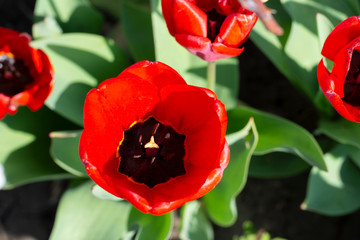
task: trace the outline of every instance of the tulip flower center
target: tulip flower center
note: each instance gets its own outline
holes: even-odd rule
[[[136,182],[146,184],[150,189],[159,183],[163,183],[177,176],[185,174],[184,162],[185,150],[184,144],[185,140],[185,135],[179,134],[171,127],[158,122],[155,118],[152,117],[143,122],[138,122],[125,131],[123,139],[118,148],[118,155],[120,158],[120,163],[118,171],[130,177]]]
[[[208,28],[207,38],[209,38],[213,43],[215,40],[216,36],[220,33],[220,29],[222,24],[223,23],[227,16],[219,13],[216,9],[212,9],[211,11],[206,12],[207,16],[207,22]]]
[[[25,90],[27,85],[33,82],[33,78],[31,76],[28,68],[25,64],[23,60],[13,58],[13,57],[7,54],[2,54],[0,57],[0,93],[4,94],[11,97]]]
[[[345,80],[344,89],[344,96],[342,99],[346,102],[353,106],[360,106],[360,54],[357,50],[353,50],[352,58],[350,63],[350,67],[347,75]]]

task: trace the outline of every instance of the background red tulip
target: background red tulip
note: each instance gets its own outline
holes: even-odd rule
[[[96,183],[109,192],[119,197],[126,199],[144,213],[161,214],[166,213],[180,206],[189,201],[199,198],[214,188],[221,178],[229,159],[229,149],[225,139],[225,134],[227,122],[226,112],[224,106],[210,90],[188,85],[176,71],[163,63],[142,61],[124,70],[118,77],[104,81],[98,88],[90,91],[85,101],[84,112],[84,129],[80,142],[80,155],[89,175]]]
[[[360,16],[355,16],[347,19],[338,25],[331,33],[325,41],[322,51],[322,55],[334,62],[334,63],[331,73],[325,67],[323,60],[319,62],[317,73],[320,86],[328,100],[329,100],[335,109],[345,118],[351,121],[360,122],[360,40]]]
[[[4,117],[7,113],[11,114],[15,114],[19,105],[27,105],[31,110],[35,111],[42,107],[44,102],[51,92],[53,85],[53,69],[49,59],[42,50],[35,49],[29,46],[30,36],[24,33],[19,33],[10,29],[0,28],[0,119]]]
[[[257,15],[241,7],[240,3],[236,0],[221,1],[219,0],[162,0],[162,11],[168,28],[171,35],[175,37],[176,41],[192,53],[209,62],[224,58],[236,56],[242,53],[243,48],[239,48],[248,38],[253,27],[257,20]]]

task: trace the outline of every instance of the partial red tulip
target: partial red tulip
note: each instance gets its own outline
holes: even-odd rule
[[[32,48],[29,44],[31,37],[25,33],[18,33],[18,32],[0,27],[0,120],[8,113],[11,114],[16,114],[18,106],[26,105],[33,111],[40,109],[51,92],[53,87],[53,68],[47,55],[41,50]]]
[[[340,23],[329,35],[324,44],[322,51],[323,56],[334,62],[331,74],[327,69],[324,64],[323,60],[321,60],[318,66],[317,73],[320,86],[326,97],[337,111],[341,115],[348,120],[356,122],[360,122],[360,16],[353,16]]]
[[[258,18],[255,13],[249,11],[242,7],[237,0],[162,0],[162,12],[170,34],[175,37],[176,41],[192,53],[206,61],[212,62],[219,59],[237,56],[242,53],[244,48],[239,48],[248,38],[250,33]]]
[[[97,89],[90,90],[86,98],[84,108],[84,130],[81,136],[79,150],[81,158],[90,177],[101,187],[115,196],[126,199],[142,212],[158,215],[166,213],[186,203],[202,196],[215,187],[222,177],[223,172],[229,161],[229,148],[225,138],[227,119],[224,106],[210,90],[188,85],[176,71],[163,63],[142,61],[124,70],[119,76],[102,82]]]

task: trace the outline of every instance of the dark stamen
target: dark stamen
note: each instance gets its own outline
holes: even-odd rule
[[[137,123],[124,132],[124,140],[122,141],[118,151],[120,158],[120,163],[118,171],[130,177],[136,182],[145,184],[151,188],[160,183],[166,182],[172,178],[185,174],[185,171],[183,159],[185,155],[185,149],[184,144],[185,140],[185,136],[176,132],[172,127],[162,124],[152,117],[142,123]]]
[[[25,90],[27,85],[33,82],[33,79],[30,73],[28,68],[25,64],[23,60],[13,58],[3,53],[0,57],[0,92],[10,97],[11,97]]]
[[[344,97],[341,99],[353,106],[360,106],[360,54],[357,50],[353,50],[352,59],[351,58],[350,68],[346,77],[344,87]]]
[[[227,16],[225,15],[223,15],[217,12],[216,9],[212,9],[211,11],[206,12],[207,15],[208,31],[207,37],[212,41],[210,42],[214,42],[217,35],[219,34],[222,23],[223,23]]]

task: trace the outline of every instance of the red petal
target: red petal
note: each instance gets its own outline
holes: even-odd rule
[[[0,120],[6,115],[8,111],[8,107],[9,97],[5,96],[5,95],[0,93]]]
[[[44,52],[40,50],[32,49],[32,55],[33,65],[36,69],[36,73],[33,73],[35,80],[35,86],[32,90],[33,94],[28,106],[31,110],[35,111],[41,108],[53,89],[54,80],[53,76],[54,72],[53,73],[53,68],[48,57]]]
[[[340,115],[347,119],[351,121],[358,122],[360,122],[360,108],[358,107],[354,107],[348,104],[341,99],[342,97],[337,93],[335,91],[336,88],[339,88],[335,83],[336,80],[332,79],[333,75],[329,73],[325,66],[324,65],[323,60],[321,60],[318,66],[317,73],[318,80],[321,88],[325,96]]]
[[[238,47],[247,40],[252,29],[257,20],[257,16],[254,14],[249,15],[237,13],[236,14],[232,14],[227,17],[223,23],[221,27],[220,32],[215,41],[215,42],[219,42],[229,47]]]
[[[8,40],[7,43],[9,47],[11,52],[16,58],[23,59],[28,66],[31,65],[26,61],[31,61],[31,49],[29,45],[30,40],[28,36],[29,35],[21,35],[21,33],[18,37],[14,37]]]
[[[32,92],[28,91],[23,91],[25,92],[21,92],[12,97],[10,101],[16,105],[27,105],[29,102],[33,94]],[[34,111],[36,110],[31,109]]]
[[[3,38],[5,36],[18,36],[19,34],[19,33],[13,30],[1,27],[0,28],[0,37]]]
[[[84,110],[84,129],[92,129],[86,134],[92,147],[87,149],[89,157],[92,161],[93,165],[99,168],[99,171],[110,157],[116,152],[119,143],[123,137],[123,131],[128,128],[135,121],[144,118],[158,102],[158,91],[155,85],[143,80],[137,79],[119,78],[114,78],[105,81],[100,85],[98,89],[94,89],[89,92],[85,101]]]
[[[224,105],[219,102],[213,92],[184,84],[184,81],[171,80],[172,77],[179,78],[178,74],[157,62],[159,68],[163,67],[164,71],[151,70],[151,65],[146,71],[136,67],[127,69],[124,74],[120,74],[118,79],[110,79],[101,84],[97,90],[92,90],[86,99],[84,111],[85,128],[80,141],[80,155],[90,176],[103,188],[116,196],[125,198],[141,211],[145,213],[162,214],[170,211],[189,201],[198,198],[212,189],[220,180],[224,169],[228,163],[229,155],[228,146],[224,139],[226,120]],[[178,132],[186,135],[185,146],[186,151],[185,162],[186,174],[176,177],[165,183],[159,184],[150,189],[144,184],[137,183],[117,171],[119,160],[116,156],[118,145],[122,137],[123,130],[136,119],[151,115],[164,124],[172,126]],[[156,74],[165,72],[167,77],[176,84],[163,84],[164,76],[161,81],[151,77],[147,80],[141,80],[140,77],[149,77],[145,74]],[[136,99],[144,96],[150,96],[146,103],[152,105],[151,109],[134,109],[133,103],[140,105],[145,104]],[[115,87],[116,83],[126,79],[127,86]],[[113,91],[123,88],[125,92]],[[147,66],[144,62],[138,66]],[[140,91],[147,89],[145,93]],[[94,109],[88,107],[93,105]]]
[[[143,184],[138,184],[133,182],[125,175],[121,174],[117,171],[118,165],[118,159],[110,158],[107,163],[109,163],[105,166],[105,170],[101,171],[89,161],[88,151],[86,150],[92,147],[91,143],[89,143],[87,135],[85,129],[81,136],[79,147],[79,151],[81,159],[85,165],[86,170],[89,176],[101,187],[112,194],[118,197],[126,199],[130,202],[141,211],[146,213],[150,211],[150,206],[146,198],[150,197],[149,196],[149,188]]]
[[[354,16],[345,20],[335,27],[335,28],[330,34],[326,40],[323,47],[322,51],[322,55],[331,60],[334,61],[335,58],[337,54],[344,46],[348,44],[352,41],[360,36],[360,16]]]
[[[170,86],[161,90],[161,102],[154,110],[153,114],[156,119],[164,124],[172,126],[176,131],[186,136],[185,146],[187,154],[185,161],[189,161],[192,165],[204,167],[204,161],[207,161],[206,168],[211,169],[217,164],[216,159],[218,156],[220,146],[222,146],[224,137],[224,125],[226,128],[226,119],[224,123],[224,118],[219,117],[218,113],[224,114],[225,110],[219,112],[217,99],[211,98],[203,91],[199,88],[187,85],[174,87]]]
[[[188,35],[182,34],[176,34],[175,37],[176,41],[184,47],[193,54],[201,58],[206,61],[211,62],[224,58],[236,56],[240,54],[243,50],[243,49],[228,47],[223,44],[219,43],[213,43],[207,38]]]
[[[229,47],[221,43],[218,43],[216,42],[212,44],[213,51],[217,53],[219,56],[223,56],[220,58],[231,57],[232,57],[240,55],[244,49],[245,48],[235,48]]]
[[[213,9],[218,7],[218,0],[195,0],[195,4],[201,9],[205,12],[210,11]]]
[[[153,214],[163,214],[172,210],[182,205],[187,202],[197,199],[201,197],[210,191],[218,184],[222,177],[224,169],[225,169],[229,161],[230,155],[230,151],[227,143],[225,142],[220,158],[220,167],[214,169],[210,172],[205,172],[201,173],[201,170],[195,174],[206,176],[206,178],[198,178],[195,176],[190,176],[186,178],[181,179],[179,178],[173,181],[174,185],[169,187],[169,186],[162,185],[164,189],[159,189],[158,195],[163,197],[162,201],[150,212]],[[194,183],[196,179],[200,180],[202,183],[194,192],[193,188],[195,185]],[[179,193],[186,193],[187,196],[183,197],[179,196]],[[158,187],[161,188],[161,185]],[[161,194],[161,190],[163,191]]]
[[[183,0],[162,0],[162,7],[163,15],[167,24],[170,34],[174,36],[176,34],[188,34],[197,36],[201,36],[205,37],[207,34],[207,17],[205,13],[197,6],[189,1]]]
[[[218,6],[217,10],[221,13],[225,15],[230,15],[230,14],[238,12],[241,7],[240,2],[239,4],[238,0],[218,0]]]
[[[129,67],[122,72],[117,78],[131,78],[138,77],[141,79],[146,80],[156,85],[160,89],[168,85],[179,84],[186,84],[183,78],[173,69],[167,65],[160,62],[141,61]]]
[[[324,64],[323,59],[320,60],[317,70],[317,75],[319,83],[320,86],[325,95],[326,95],[327,92],[334,92],[335,88],[335,86],[334,81],[330,78],[330,74]]]
[[[345,80],[349,70],[352,56],[354,49],[360,46],[360,37],[358,40],[356,39],[343,47],[337,54],[334,60],[334,65],[332,70],[330,76],[333,80],[335,85],[335,89],[334,90],[341,98],[344,97],[343,87],[344,87]]]

